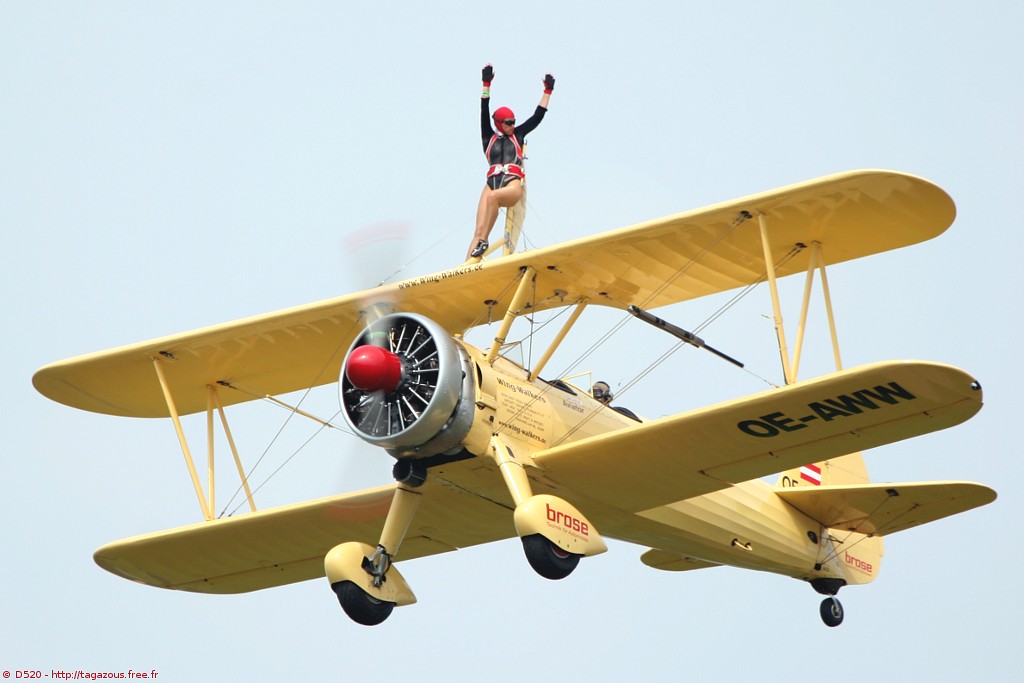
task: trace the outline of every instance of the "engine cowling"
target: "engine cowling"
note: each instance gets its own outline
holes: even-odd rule
[[[373,323],[356,339],[348,350],[339,380],[340,397],[345,419],[354,432],[366,441],[386,449],[395,457],[426,457],[455,449],[473,426],[474,388],[468,355],[441,326],[425,317],[417,314],[397,313],[384,316]]]

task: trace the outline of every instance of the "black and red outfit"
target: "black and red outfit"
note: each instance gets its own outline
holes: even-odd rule
[[[493,131],[489,106],[490,97],[481,98],[481,124],[482,144],[489,166],[487,177],[487,185],[493,190],[503,187],[516,178],[522,179],[526,176],[523,169],[525,137],[537,127],[543,119],[547,109],[538,105],[533,115],[523,123],[515,126],[512,137]]]

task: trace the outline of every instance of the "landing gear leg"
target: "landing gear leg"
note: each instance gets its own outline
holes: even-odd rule
[[[363,569],[373,577],[373,586],[380,589],[386,579],[386,574],[392,565],[391,556],[387,551],[384,545],[378,545],[373,554],[368,558],[364,558],[362,565]]]
[[[392,567],[392,559],[398,552],[412,521],[421,499],[421,494],[400,483],[395,490],[377,548],[358,542],[344,543],[332,549],[325,558],[325,572],[332,588],[346,614],[356,622],[365,625],[378,625],[389,616],[396,605],[407,605],[416,602],[415,597],[398,570]]]
[[[413,519],[421,499],[421,494],[401,484],[395,490],[391,506],[388,512],[378,545],[371,555],[362,560],[362,569],[372,577],[373,587],[380,589],[387,579],[387,574],[392,565],[392,558],[396,555]]]

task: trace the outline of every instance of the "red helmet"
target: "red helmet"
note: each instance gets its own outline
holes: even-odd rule
[[[503,120],[515,120],[515,113],[509,108],[504,106],[497,109],[493,114],[493,118],[496,124],[500,124]]]

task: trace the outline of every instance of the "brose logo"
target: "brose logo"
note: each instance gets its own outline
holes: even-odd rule
[[[869,574],[873,573],[873,565],[849,554],[849,552],[844,552],[844,557],[846,564],[851,566],[858,570]]]
[[[564,527],[569,530],[576,532],[585,536],[589,536],[589,525],[585,522],[570,515],[551,508],[550,504],[546,504],[546,512],[548,521]]]

